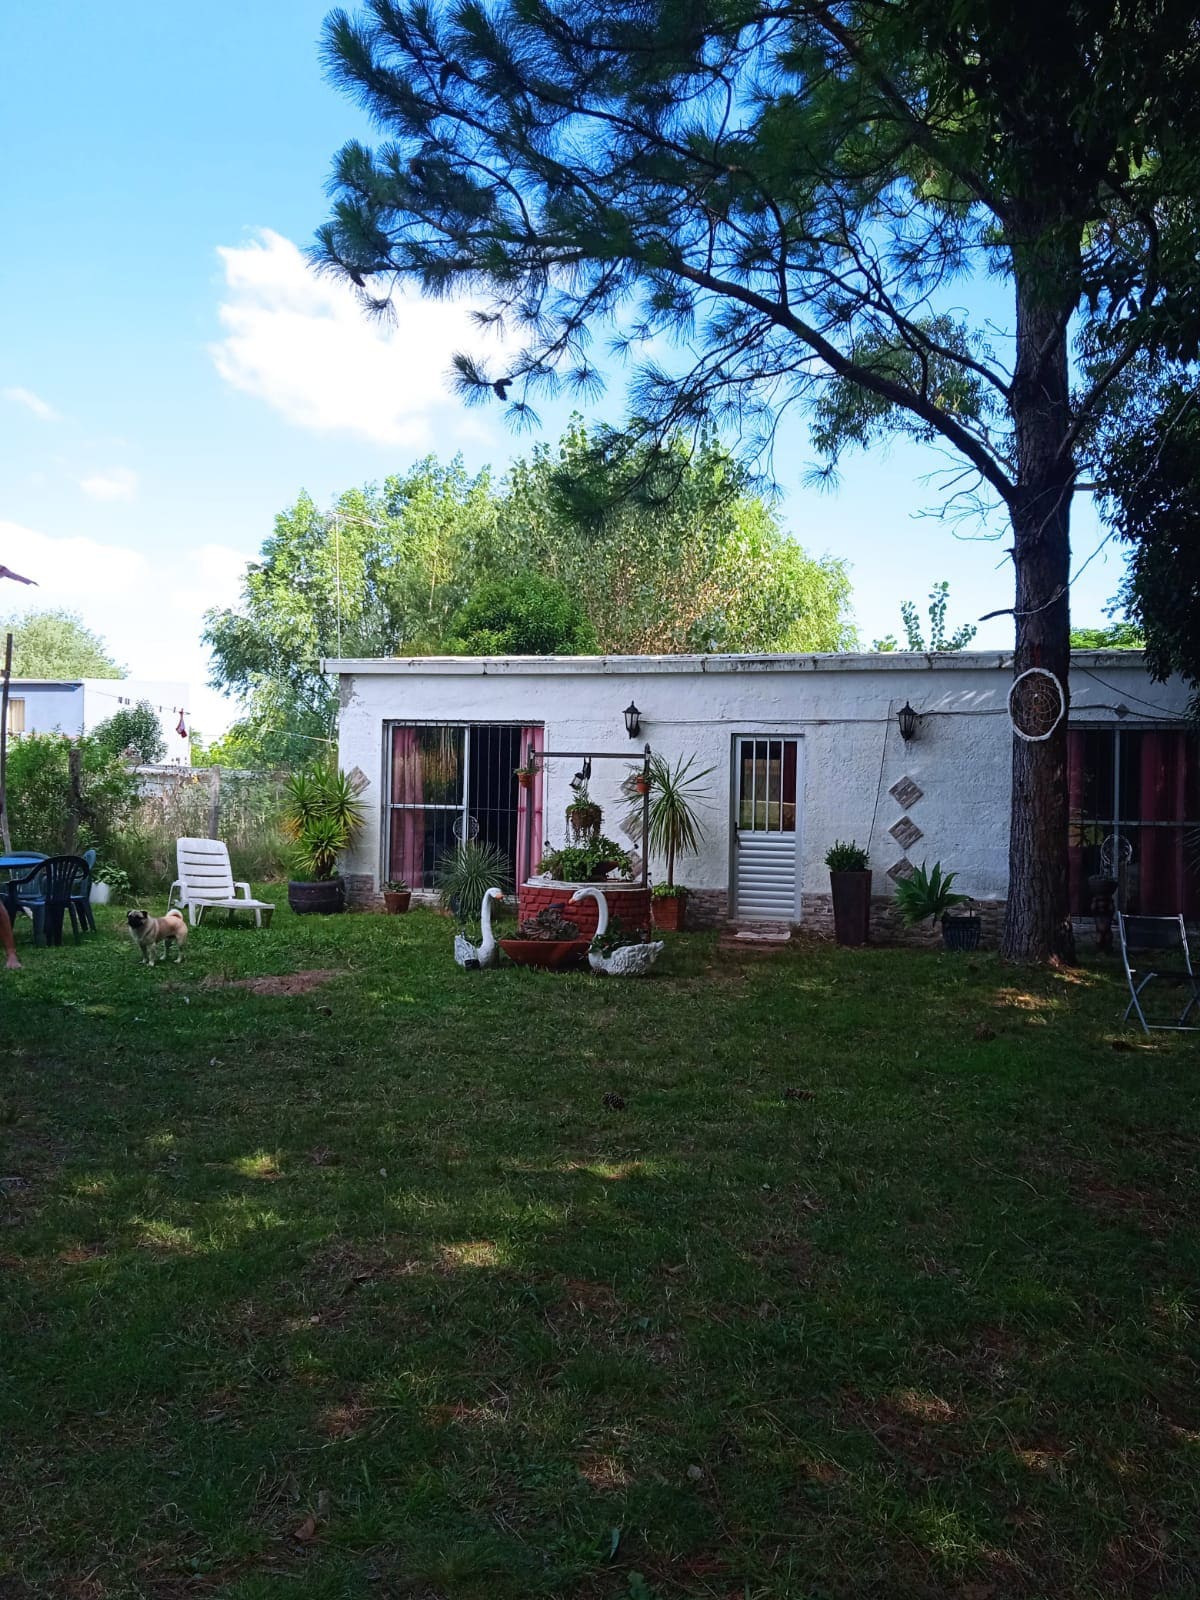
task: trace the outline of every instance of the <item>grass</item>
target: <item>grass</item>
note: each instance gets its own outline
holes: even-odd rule
[[[1188,1037],[1122,1032],[1120,988],[1112,971],[1022,974],[983,957],[821,947],[727,957],[704,935],[673,940],[654,978],[639,984],[509,971],[464,975],[451,962],[449,924],[431,915],[292,920],[283,907],[269,933],[214,924],[199,931],[183,967],[140,968],[111,911],[85,947],[23,952],[27,970],[0,980],[0,1596],[76,1600],[216,1594],[238,1600],[499,1600],[560,1595],[611,1600],[1180,1595],[1196,1592],[1200,1430],[1195,1331],[1200,1270],[1197,1049]],[[328,984],[285,999],[215,981],[336,968]]]

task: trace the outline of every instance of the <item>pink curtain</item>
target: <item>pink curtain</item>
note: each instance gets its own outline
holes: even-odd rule
[[[1139,768],[1140,820],[1146,823],[1182,822],[1186,814],[1185,805],[1187,740],[1177,732],[1149,730],[1142,733]],[[1144,827],[1140,829],[1139,910],[1145,914],[1175,915],[1191,913],[1184,859],[1184,828]]]
[[[423,785],[422,764],[416,729],[411,727],[395,727],[392,732],[391,801],[408,809],[391,811],[389,862],[389,875],[393,878],[402,878],[413,888],[425,887]]]
[[[1070,904],[1075,914],[1086,914],[1090,909],[1084,873],[1082,830],[1085,748],[1085,735],[1081,729],[1070,729],[1067,736],[1068,754],[1068,804],[1069,808],[1068,845]]]
[[[516,872],[516,881],[518,885],[524,882],[536,868],[541,858],[544,843],[543,826],[543,777],[540,761],[531,786],[518,788]],[[540,725],[521,728],[520,741],[520,765],[527,764],[530,752],[540,754],[544,749],[544,728]],[[532,827],[527,826],[531,814]]]

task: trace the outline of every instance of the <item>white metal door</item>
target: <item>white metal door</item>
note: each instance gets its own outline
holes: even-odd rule
[[[739,735],[734,741],[732,785],[733,815],[733,911],[738,922],[781,923],[799,920],[799,880],[798,869],[800,740]]]

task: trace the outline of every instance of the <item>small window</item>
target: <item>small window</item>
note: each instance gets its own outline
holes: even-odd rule
[[[7,716],[7,731],[9,735],[20,734],[26,732],[25,707],[25,698],[13,698],[8,701]]]

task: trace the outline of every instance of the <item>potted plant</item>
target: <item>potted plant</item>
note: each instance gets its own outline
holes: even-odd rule
[[[97,868],[94,873],[90,898],[93,905],[102,905],[111,902],[126,903],[132,895],[132,886],[127,872],[120,868],[106,864]]]
[[[978,948],[981,927],[979,915],[976,911],[956,912],[953,908],[969,904],[969,896],[951,889],[956,873],[943,874],[939,862],[930,870],[923,864],[908,878],[897,883],[896,898],[901,914],[907,925],[914,926],[927,920],[931,923],[940,918],[943,942],[945,949],[968,951]]]
[[[603,812],[601,807],[591,799],[586,784],[582,784],[575,797],[566,809],[566,818],[573,836],[577,841],[598,836],[603,819]]]
[[[531,762],[518,766],[514,770],[519,786],[523,789],[530,789],[538,768]]]
[[[652,907],[655,926],[671,931],[684,929],[686,920],[687,888],[674,882],[675,867],[679,856],[699,853],[703,830],[696,806],[709,793],[705,781],[714,769],[696,769],[696,756],[681,757],[673,765],[663,756],[650,755],[646,770],[650,787],[647,826],[647,850],[665,858],[666,882],[655,886],[652,895]],[[643,808],[640,801],[632,809],[623,826],[634,837],[641,829]]]
[[[289,906],[299,914],[329,914],[345,910],[344,882],[336,873],[339,855],[352,845],[363,824],[363,808],[352,780],[333,765],[323,765],[292,775],[284,784],[283,828],[292,841],[291,859],[296,876],[288,885]]]
[[[627,877],[631,869],[631,860],[628,852],[614,840],[597,833],[582,842],[549,850],[543,857],[539,866],[540,873],[562,882],[586,883],[603,881],[614,871],[619,870]]]
[[[829,871],[836,943],[847,946],[862,946],[869,940],[870,907],[872,878],[867,851],[853,842],[836,841],[826,853],[825,863]]]
[[[409,912],[411,901],[411,888],[404,880],[388,880],[383,884],[382,889],[386,912],[393,915]]]
[[[653,886],[651,893],[651,902],[653,922],[656,929],[664,931],[681,931],[685,925],[688,890],[685,886],[665,883]]]
[[[513,937],[499,940],[500,948],[509,959],[519,965],[563,970],[583,966],[589,947],[589,940],[579,937],[579,925],[567,919],[564,906],[553,905],[522,921]]]

